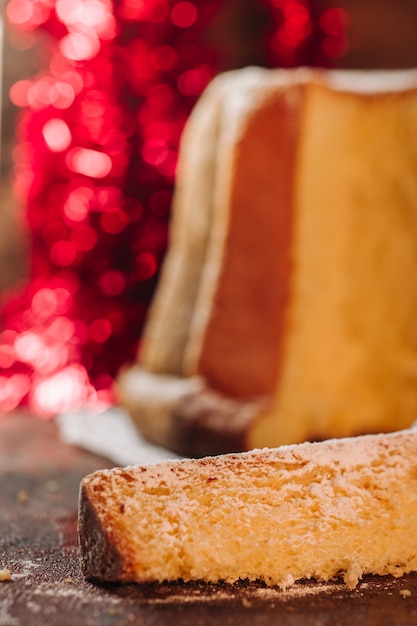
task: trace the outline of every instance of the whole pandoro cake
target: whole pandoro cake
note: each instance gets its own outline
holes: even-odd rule
[[[297,580],[312,579],[323,581],[341,578],[353,589],[364,574],[401,576],[417,569],[417,431],[406,430],[396,433],[347,438],[196,459],[98,471],[84,478],[81,485],[79,509],[79,534],[82,572],[88,578],[106,581],[137,582],[185,580],[232,583],[240,579],[261,580],[269,585],[290,586]]]
[[[120,400],[145,436],[182,454],[196,456],[398,429],[409,426],[417,416],[417,118],[417,71],[359,72],[250,68],[220,75],[209,86],[190,117],[182,138],[169,248],[136,363],[120,374],[118,385]]]

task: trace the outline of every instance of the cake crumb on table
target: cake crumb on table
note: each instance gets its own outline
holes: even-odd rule
[[[411,596],[412,594],[410,590],[406,589],[403,589],[399,591],[400,595],[404,598],[412,597]]]
[[[17,498],[18,502],[22,504],[26,503],[28,499],[28,495],[26,491],[22,489],[17,494]]]
[[[11,581],[12,579],[11,573],[9,569],[5,568],[4,569],[0,569],[0,582],[4,582]]]

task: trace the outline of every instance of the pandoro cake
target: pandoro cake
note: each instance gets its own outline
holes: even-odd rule
[[[98,471],[86,477],[81,484],[79,510],[79,535],[82,571],[87,578],[104,581],[136,582],[190,580],[232,583],[241,579],[256,580],[286,588],[298,580],[309,579],[324,581],[341,578],[353,589],[364,574],[401,576],[417,569],[417,431],[410,429],[401,432],[345,438],[219,456]]]
[[[117,383],[120,400],[146,438],[183,454],[197,456],[406,428],[416,419],[417,405],[417,255],[417,71],[355,72],[306,69],[276,70],[249,68],[219,75],[209,86],[191,115],[182,137],[169,249],[135,364],[122,372]]]

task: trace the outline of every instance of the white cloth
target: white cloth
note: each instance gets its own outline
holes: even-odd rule
[[[152,445],[141,437],[127,413],[117,407],[112,407],[100,413],[84,410],[70,412],[59,415],[56,420],[61,440],[68,444],[75,445],[107,458],[118,466],[125,466],[137,464],[152,464],[163,460],[180,458],[168,450]]]

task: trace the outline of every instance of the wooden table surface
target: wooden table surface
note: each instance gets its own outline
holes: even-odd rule
[[[320,585],[309,583],[296,585],[286,592],[266,588],[262,585],[242,583],[234,586],[194,584],[116,585],[96,585],[84,580],[79,570],[79,557],[76,532],[78,487],[82,477],[95,469],[112,466],[107,460],[60,442],[54,422],[41,421],[24,413],[0,418],[0,569],[9,568],[13,580],[0,583],[0,626],[98,625],[104,626],[136,624],[142,626],[202,626],[220,624],[226,626],[289,626],[382,625],[386,626],[417,624],[417,576],[413,574],[400,579],[368,577],[352,592],[339,583]]]

